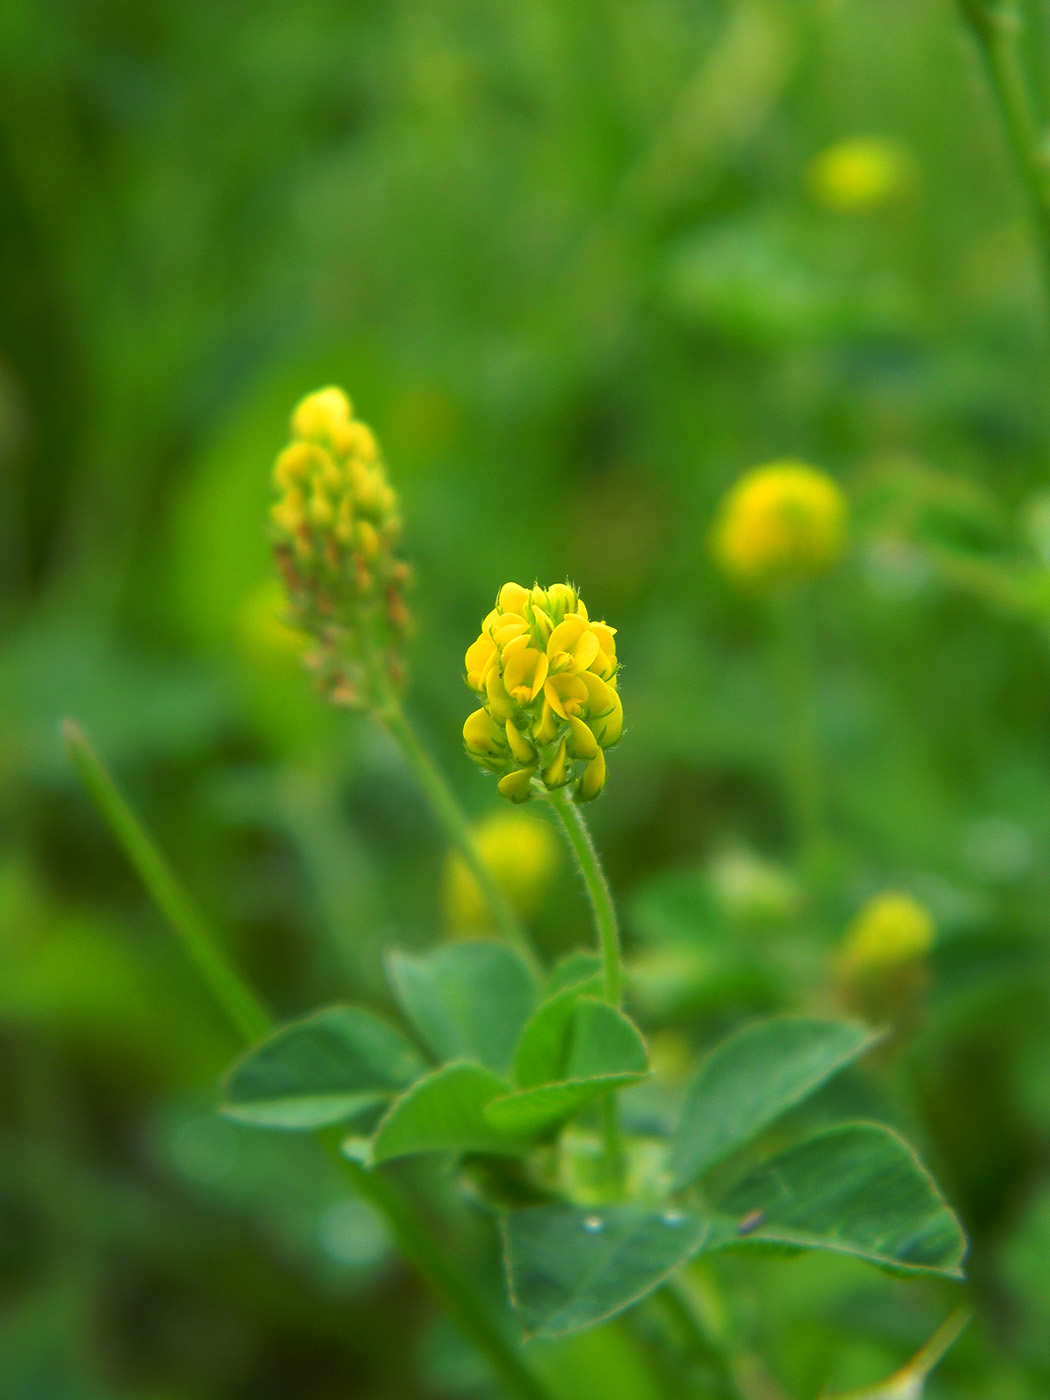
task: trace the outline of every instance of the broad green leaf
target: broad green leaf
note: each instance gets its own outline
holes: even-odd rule
[[[708,1233],[709,1223],[697,1214],[670,1210],[661,1211],[635,1205],[620,1205],[590,1210],[565,1203],[509,1212],[503,1217],[502,1228],[511,1302],[528,1335],[556,1337],[601,1323],[644,1297],[701,1248]]]
[[[597,953],[584,950],[577,950],[558,962],[551,971],[545,990],[545,996],[549,999],[561,992],[571,988],[597,993],[601,990],[602,969],[601,958]]]
[[[381,1122],[372,1143],[371,1160],[376,1163],[398,1157],[435,1151],[513,1153],[522,1149],[522,1139],[496,1129],[485,1117],[484,1108],[490,1101],[507,1092],[507,1083],[491,1071],[477,1064],[462,1062],[443,1066],[417,1082],[393,1104]]]
[[[735,1187],[719,1207],[720,1214],[737,1219],[721,1227],[717,1247],[771,1246],[795,1249],[823,1249],[858,1257],[899,1272],[932,1272],[960,1278],[966,1243],[960,1224],[913,1150],[894,1131],[877,1124],[851,1123],[829,1129],[779,1154]]]
[[[875,1043],[879,1035],[855,1023],[784,1016],[756,1023],[723,1040],[708,1056],[688,1090],[668,1163],[676,1189],[683,1188],[751,1139]]]
[[[642,1037],[627,1017],[608,1004],[570,989],[544,1005],[527,1025],[515,1056],[515,1083],[520,1087],[486,1105],[485,1115],[489,1122],[508,1132],[541,1134],[597,1097],[647,1076],[648,1058]]]
[[[920,1400],[925,1391],[925,1381],[967,1325],[972,1314],[964,1306],[951,1314],[925,1345],[906,1365],[884,1381],[834,1395],[825,1395],[822,1400]]]
[[[288,1024],[247,1052],[231,1069],[224,1087],[222,1110],[227,1116],[252,1124],[289,1129],[309,1129],[346,1120],[365,1107],[393,1097],[426,1070],[425,1062],[403,1035],[367,1010],[349,1006],[336,1006]]]
[[[441,1060],[470,1059],[498,1073],[507,1072],[518,1037],[535,1004],[536,992],[532,975],[520,956],[507,946],[488,939],[450,944],[420,957],[397,951],[387,959],[391,985],[407,1017],[427,1046]]]

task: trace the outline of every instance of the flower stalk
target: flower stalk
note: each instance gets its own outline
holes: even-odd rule
[[[61,728],[70,757],[90,797],[231,1025],[248,1046],[272,1031],[274,1024],[251,988],[235,968],[152,837],[128,803],[79,725],[67,719]],[[433,1240],[426,1225],[403,1195],[378,1171],[371,1171],[340,1152],[338,1135],[328,1131],[316,1135],[358,1195],[369,1201],[386,1223],[401,1252],[437,1296],[460,1331],[485,1356],[508,1393],[517,1400],[552,1400],[549,1392],[528,1367],[475,1290],[450,1261],[450,1255]]]

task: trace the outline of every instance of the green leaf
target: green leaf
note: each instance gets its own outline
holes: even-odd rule
[[[754,1023],[723,1041],[710,1053],[687,1092],[679,1126],[668,1162],[675,1189],[681,1189],[746,1143],[878,1041],[879,1035],[851,1022],[785,1017]]]
[[[371,1160],[376,1163],[402,1156],[431,1152],[487,1152],[509,1154],[520,1151],[523,1145],[520,1139],[493,1126],[484,1115],[485,1105],[507,1091],[507,1083],[491,1071],[477,1064],[461,1062],[442,1066],[416,1083],[393,1104],[381,1122],[372,1143]]]
[[[613,1007],[573,988],[544,1004],[526,1026],[515,1054],[514,1075],[516,1090],[490,1102],[484,1112],[489,1122],[503,1130],[518,1133],[542,1133],[599,1096],[644,1078],[648,1073],[648,1059],[643,1038],[630,1020]]]
[[[577,950],[558,962],[551,971],[545,990],[545,997],[549,999],[570,988],[576,988],[578,992],[598,993],[601,989],[602,975],[602,964],[600,956],[596,953],[584,950]]]
[[[697,1214],[627,1205],[590,1210],[567,1204],[555,1204],[506,1213],[502,1223],[505,1256],[511,1301],[528,1335],[556,1337],[601,1323],[643,1298],[702,1247],[710,1224]]]
[[[532,975],[520,956],[507,946],[488,939],[450,944],[420,957],[397,951],[387,959],[391,986],[407,1017],[425,1043],[440,1060],[470,1059],[498,1073],[506,1073],[519,1035],[535,1004],[536,992]]]
[[[931,1272],[959,1278],[967,1244],[958,1220],[910,1146],[891,1130],[877,1124],[853,1123],[831,1128],[780,1154],[734,1188],[720,1206],[720,1213],[738,1219],[721,1225],[717,1247],[768,1247],[829,1250],[858,1257],[898,1272]]]
[[[338,1005],[288,1024],[247,1052],[233,1067],[226,1080],[221,1107],[226,1116],[248,1123],[286,1129],[309,1129],[346,1120],[362,1109],[393,1097],[426,1070],[425,1062],[403,1035],[370,1012],[356,1007]]]

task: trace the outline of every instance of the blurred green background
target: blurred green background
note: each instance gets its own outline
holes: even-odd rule
[[[1050,521],[1046,314],[1026,208],[973,47],[948,0],[392,0],[386,4],[3,0],[0,30],[0,1395],[29,1400],[202,1400],[487,1394],[479,1368],[390,1253],[382,1228],[300,1144],[249,1133],[214,1116],[215,1083],[236,1049],[76,783],[57,734],[62,715],[81,719],[278,1015],[352,995],[383,1005],[382,949],[439,937],[443,839],[393,749],[364,721],[324,710],[274,626],[266,525],[270,467],[294,400],[320,383],[343,383],[385,447],[417,571],[410,708],[474,815],[499,800],[461,753],[462,653],[502,581],[575,579],[593,612],[618,626],[627,732],[593,822],[625,911],[642,1023],[671,1022],[670,1057],[758,1011],[813,1004],[846,924],[867,895],[900,886],[925,901],[939,926],[924,1000],[871,1108],[912,1134],[971,1232],[972,1326],[928,1387],[929,1396],[1035,1400],[1050,1394],[1050,731]],[[749,466],[791,454],[822,465],[851,498],[851,552],[807,604],[830,841],[819,873],[799,874],[780,776],[781,716],[770,609],[718,576],[707,543],[720,495]],[[785,1386],[800,1397],[885,1376],[927,1337],[961,1291],[899,1282],[813,1258],[730,1272],[743,1319]],[[579,1393],[648,1400],[630,1331],[617,1324],[559,1351],[560,1376]],[[822,192],[811,163],[828,145],[865,135],[889,143],[887,188],[855,208]],[[550,953],[589,938],[580,895],[563,865],[536,921]],[[488,1226],[463,1207],[457,1220],[483,1268],[492,1267]]]

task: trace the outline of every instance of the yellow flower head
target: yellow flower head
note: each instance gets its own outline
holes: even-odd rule
[[[826,474],[799,461],[785,460],[758,467],[740,479],[725,498],[713,538],[715,553],[727,572],[748,583],[764,583],[816,574],[830,567],[841,555],[845,542],[847,509],[845,499],[838,485]]]
[[[886,892],[866,901],[848,928],[838,955],[839,972],[848,981],[877,977],[922,961],[934,944],[935,925],[929,910],[907,893]]]
[[[535,911],[557,867],[560,849],[552,827],[521,812],[505,808],[478,823],[473,830],[475,845],[481,860],[504,890],[513,906],[523,918],[529,918]],[[458,852],[450,852],[445,868],[443,883],[443,901],[448,921],[453,928],[466,931],[484,928],[490,920],[489,906],[468,866]]]
[[[617,742],[622,732],[622,708],[617,689],[615,630],[603,622],[592,622],[581,599],[569,584],[556,584],[546,589],[507,583],[500,591],[494,608],[483,621],[481,633],[465,654],[466,682],[483,702],[467,719],[463,732],[467,753],[482,767],[498,775],[500,794],[517,803],[532,797],[534,780],[548,788],[571,786],[577,800],[589,800],[601,793],[606,777],[604,750]]]
[[[393,553],[401,531],[397,497],[389,484],[374,436],[364,424],[353,418],[350,402],[341,389],[329,387],[306,396],[295,409],[291,421],[291,441],[278,456],[273,475],[279,498],[270,511],[276,558],[289,600],[288,624],[309,636],[314,645],[305,657],[324,691],[337,703],[366,706],[376,703],[385,687],[399,684],[403,676],[399,648],[408,619],[402,596],[409,570]]]
[[[870,209],[885,203],[906,187],[911,174],[911,163],[907,151],[894,142],[878,137],[858,137],[833,144],[814,157],[808,169],[808,184],[815,199],[832,210],[848,213]]]

